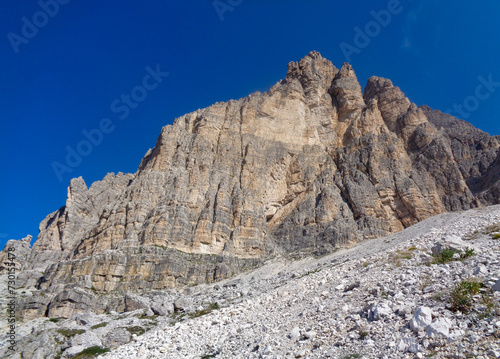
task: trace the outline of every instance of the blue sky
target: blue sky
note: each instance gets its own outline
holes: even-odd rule
[[[92,1],[61,0],[4,1],[0,19],[0,77],[2,88],[0,99],[0,163],[2,171],[0,178],[0,249],[7,239],[38,235],[38,225],[47,215],[64,205],[69,182],[72,177],[82,176],[88,186],[109,172],[135,172],[146,151],[154,145],[162,126],[172,123],[174,118],[219,101],[241,98],[257,90],[264,91],[285,76],[287,62],[299,60],[312,50],[317,50],[339,67],[347,60],[351,62],[363,87],[371,74],[390,78],[412,101],[446,111],[460,105],[462,117],[492,135],[500,135],[500,4],[497,0],[469,1],[394,0],[374,1],[222,0],[218,1],[120,0]],[[66,153],[79,147],[84,155],[67,166]],[[83,131],[93,135],[94,144],[87,148],[80,143],[86,140]],[[59,175],[53,168],[54,161],[66,167],[58,167]]]

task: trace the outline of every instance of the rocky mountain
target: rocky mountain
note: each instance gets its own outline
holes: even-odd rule
[[[26,321],[17,327],[18,350],[12,353],[0,340],[0,358],[88,358],[111,351],[100,358],[106,359],[151,358],[193,359],[208,358],[229,359],[330,358],[334,359],[471,358],[500,358],[500,205],[465,211],[436,215],[393,235],[364,241],[354,246],[341,248],[333,253],[319,258],[308,257],[297,259],[275,257],[260,267],[219,282],[169,290],[125,294],[125,308],[100,314],[90,311],[75,314],[70,319],[40,318]],[[7,281],[0,276],[0,291],[4,292]]]
[[[44,316],[67,318],[91,308],[98,312],[125,309],[123,291],[156,290],[221,280],[260,265],[270,256],[305,254],[324,255],[341,246],[394,233],[436,214],[500,203],[500,141],[465,122],[426,106],[417,107],[388,79],[371,77],[363,91],[350,64],[346,63],[339,69],[317,52],[312,52],[301,60],[289,63],[286,77],[265,93],[255,93],[236,101],[222,102],[177,118],[174,123],[163,128],[154,148],[148,151],[135,174],[111,174],[88,187],[81,177],[71,180],[65,205],[41,222],[38,238],[27,254],[18,278],[22,287],[37,289],[22,304],[24,318]],[[109,293],[96,301],[94,296]]]

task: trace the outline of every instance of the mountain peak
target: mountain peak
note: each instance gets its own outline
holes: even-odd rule
[[[350,63],[344,62],[339,72],[336,77],[337,78],[341,78],[348,77],[357,78],[355,73]]]
[[[338,70],[332,63],[332,62],[322,57],[320,53],[316,51],[312,51],[298,62],[291,61],[288,65],[288,70],[286,78],[288,80],[295,78],[304,79],[312,79],[326,81],[333,79]]]

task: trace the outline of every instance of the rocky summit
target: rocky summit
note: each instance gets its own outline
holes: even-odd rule
[[[20,304],[20,315],[26,320],[39,317],[70,318],[90,310],[97,314],[133,308],[126,294],[159,291],[219,281],[261,266],[270,258],[329,254],[339,248],[395,233],[437,214],[489,206],[500,202],[500,136],[491,136],[468,123],[428,107],[414,105],[389,79],[370,77],[363,92],[351,65],[344,63],[340,69],[316,52],[312,52],[298,62],[289,62],[286,77],[265,93],[254,93],[243,99],[217,103],[175,119],[174,123],[163,128],[154,148],[148,151],[134,174],[111,174],[87,187],[82,177],[71,180],[65,205],[45,218],[36,241],[30,249],[30,237],[7,244],[18,249],[18,286],[28,289]],[[2,262],[8,254],[4,251],[0,255]]]

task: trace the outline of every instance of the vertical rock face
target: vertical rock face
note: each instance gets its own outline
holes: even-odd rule
[[[155,146],[143,159],[136,174],[111,174],[88,188],[80,177],[71,181],[65,206],[48,216],[40,225],[40,232],[25,269],[39,274],[38,287],[46,290],[70,283],[106,291],[117,289],[163,288],[200,281],[218,280],[257,263],[268,254],[295,251],[325,253],[344,243],[393,233],[435,214],[499,202],[499,141],[465,122],[424,106],[417,107],[388,79],[370,77],[363,93],[352,66],[346,63],[339,69],[315,51],[299,61],[289,63],[287,76],[265,93],[254,93],[243,99],[221,103],[182,116],[163,128]]]
[[[16,275],[18,271],[22,269],[23,266],[26,262],[29,257],[30,253],[30,247],[32,236],[28,234],[28,236],[20,240],[9,240],[6,244],[4,250],[0,252],[0,272],[12,273],[12,274]]]
[[[82,239],[98,224],[100,219],[118,198],[125,188],[135,176],[130,174],[124,175],[120,173],[118,175],[108,174],[102,181],[98,181],[88,188],[81,177],[71,180],[65,205],[57,211],[47,216],[41,223],[39,227],[40,231],[36,243],[33,247],[32,254],[36,259],[30,262],[30,269],[36,269],[43,271],[47,266],[60,260],[72,258]]]

